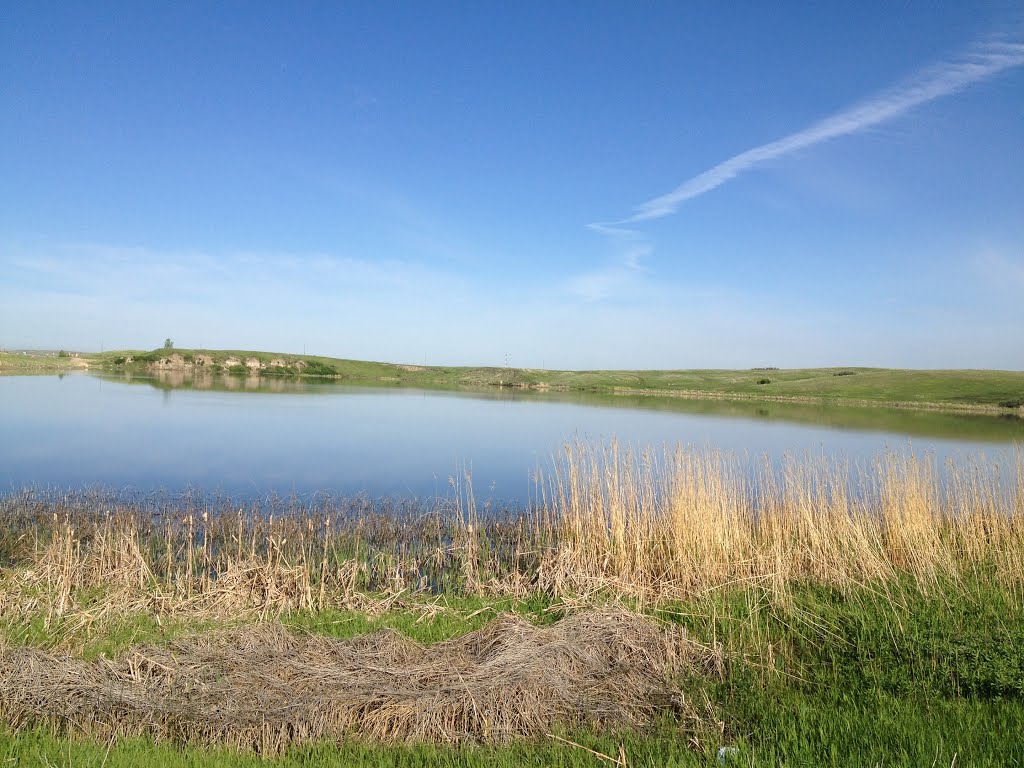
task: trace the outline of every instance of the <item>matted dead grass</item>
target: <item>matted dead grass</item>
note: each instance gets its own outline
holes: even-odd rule
[[[86,660],[31,648],[0,649],[0,719],[15,729],[40,725],[106,738],[145,735],[160,740],[226,746],[273,754],[293,744],[358,737],[388,742],[503,742],[519,737],[539,737],[557,729],[586,726],[598,729],[643,728],[667,711],[696,726],[699,716],[677,683],[687,675],[721,675],[722,650],[692,641],[682,628],[665,626],[628,611],[609,609],[570,616],[548,627],[538,627],[510,614],[460,638],[424,647],[387,630],[351,640],[292,634],[276,623],[199,635],[165,645],[139,645],[115,659]]]

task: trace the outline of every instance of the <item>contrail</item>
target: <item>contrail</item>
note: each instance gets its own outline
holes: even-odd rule
[[[681,204],[716,188],[746,171],[766,162],[826,141],[858,132],[901,116],[915,107],[957,92],[972,84],[989,78],[1005,70],[1024,65],[1024,43],[999,43],[993,42],[970,49],[958,59],[933,65],[906,81],[867,100],[821,120],[802,130],[775,141],[758,146],[736,155],[683,183],[667,194],[652,199],[637,207],[635,214],[621,221],[590,226],[611,235],[617,226],[662,218],[674,213]]]

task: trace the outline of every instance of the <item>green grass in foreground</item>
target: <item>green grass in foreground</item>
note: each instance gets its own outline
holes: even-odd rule
[[[314,356],[239,350],[158,349],[151,352],[118,351],[89,356],[94,365],[110,367],[129,356],[143,359],[143,363],[177,354],[188,362],[203,354],[212,358],[219,371],[229,371],[225,364],[231,357],[242,360],[255,358],[268,365],[274,358],[291,363],[301,360],[311,367],[308,372],[334,372],[334,377],[348,383],[385,384],[435,388],[514,386],[550,390],[673,395],[678,394],[726,397],[780,398],[801,401],[845,401],[851,403],[894,403],[940,406],[982,406],[1015,412],[1024,405],[1024,372],[981,370],[919,370],[864,368],[819,368],[772,370],[612,370],[566,371],[492,367],[453,367],[405,365]]]
[[[737,754],[724,764],[740,766],[982,766],[1003,767],[1023,764],[1024,750],[1017,736],[1024,728],[1020,705],[1008,702],[946,702],[908,701],[880,695],[871,700],[855,700],[852,696],[780,697],[774,692],[751,703],[773,714],[760,720],[761,731],[738,742]],[[607,766],[614,763],[591,754],[587,748],[615,758],[622,747],[629,767],[717,766],[716,749],[693,749],[673,734],[648,737],[604,738],[586,734],[563,734],[579,747],[554,740],[501,747],[377,746],[354,741],[339,745],[321,745],[293,750],[280,758],[267,759],[220,750],[183,749],[136,739],[109,746],[58,737],[37,730],[16,735],[0,730],[0,765],[109,767],[149,765],[202,767],[291,766],[467,766]]]
[[[717,593],[656,611],[662,619],[685,623],[700,639],[722,641],[728,657],[725,678],[686,680],[685,691],[697,703],[706,696],[722,729],[710,724],[692,732],[667,722],[649,732],[613,735],[558,734],[580,746],[552,739],[498,747],[384,746],[357,741],[295,749],[276,759],[133,740],[109,746],[32,730],[16,735],[0,729],[0,765],[117,766],[152,764],[175,766],[335,765],[370,766],[426,766],[611,765],[584,748],[617,758],[621,746],[630,766],[714,766],[720,745],[737,747],[736,766],[1024,766],[1024,613],[1017,596],[979,576],[924,591],[909,585],[873,585],[845,592],[814,585],[799,587],[785,600],[753,588]],[[436,604],[444,609],[430,614],[406,603],[370,619],[362,612],[337,610],[289,615],[283,620],[295,629],[348,637],[385,626],[394,627],[421,642],[433,642],[476,629],[500,611],[516,609],[538,622],[558,619],[559,605],[539,596],[526,603],[473,597],[445,597]],[[159,641],[168,628],[129,618],[90,640],[91,651],[118,652],[128,644],[123,627],[135,624],[135,640]],[[209,626],[184,623],[171,629],[170,634]]]

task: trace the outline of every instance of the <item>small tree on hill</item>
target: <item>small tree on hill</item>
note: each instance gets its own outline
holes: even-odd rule
[[[163,347],[165,349],[173,349],[174,345],[174,344],[171,338],[166,338],[164,342]]]

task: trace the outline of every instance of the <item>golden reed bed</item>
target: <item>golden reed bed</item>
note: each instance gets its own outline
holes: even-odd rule
[[[678,688],[685,676],[722,674],[722,648],[693,642],[682,631],[620,609],[590,612],[589,605],[618,600],[643,608],[740,589],[750,605],[784,605],[791,588],[808,584],[894,595],[906,584],[927,592],[985,580],[1020,605],[1024,581],[1024,461],[1019,450],[1000,463],[977,456],[939,468],[932,457],[891,451],[860,467],[821,456],[760,463],[736,455],[676,448],[643,451],[578,443],[567,446],[545,478],[538,477],[535,505],[521,513],[496,515],[478,511],[469,477],[453,482],[455,497],[435,508],[382,509],[370,503],[268,510],[183,501],[155,506],[92,494],[11,494],[0,501],[0,620],[13,628],[42,623],[48,635],[43,648],[0,640],[0,719],[14,727],[44,724],[108,736],[138,735],[275,752],[292,744],[356,734],[389,741],[500,741],[574,727],[642,727],[667,710],[693,723],[703,718]],[[428,595],[542,596],[569,616],[549,629],[507,618],[456,640],[425,648],[388,634],[346,641],[300,636],[257,623],[291,612],[351,609],[370,614],[397,607],[427,616],[441,609]],[[244,622],[249,626],[160,645],[130,647],[112,660],[82,658],[82,638],[116,624],[119,617]],[[777,648],[759,639],[749,647],[770,672]],[[761,636],[752,607],[747,634]],[[701,625],[715,632],[714,616]]]
[[[15,610],[26,594],[44,594],[54,616],[72,610],[78,591],[97,587],[163,611],[257,612],[261,615],[360,603],[367,592],[389,595],[423,592],[578,598],[596,594],[658,603],[743,584],[758,584],[780,595],[792,584],[813,582],[838,587],[910,579],[922,588],[984,572],[1012,592],[1024,587],[1024,455],[1019,448],[1001,463],[979,456],[938,467],[933,457],[891,451],[859,467],[827,457],[788,458],[775,465],[725,453],[675,448],[638,452],[616,445],[569,444],[545,477],[538,478],[535,504],[523,512],[496,515],[479,512],[469,478],[455,482],[456,496],[432,509],[404,508],[383,511],[367,502],[355,507],[300,507],[268,516],[262,508],[179,504],[157,509],[87,496],[10,495],[0,502],[0,577],[9,587],[0,593],[0,611]]]

